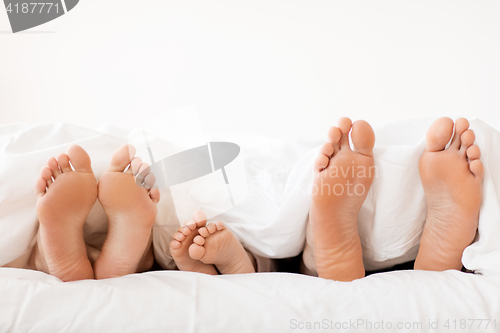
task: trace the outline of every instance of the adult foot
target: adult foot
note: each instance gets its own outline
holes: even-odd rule
[[[99,279],[121,276],[149,269],[153,263],[151,247],[151,232],[157,213],[157,204],[160,198],[159,190],[153,187],[156,181],[147,164],[143,163],[139,157],[135,157],[135,148],[130,145],[124,145],[114,152],[109,167],[101,177],[98,184],[98,198],[108,218],[108,234],[99,257],[94,264],[95,277]]]
[[[37,203],[36,208],[40,225],[38,237],[37,251],[35,253],[35,267],[39,270],[45,271],[64,281],[69,281],[94,278],[93,270],[88,258],[83,236],[83,225],[97,198],[97,188],[96,179],[91,168],[91,162],[87,153],[80,146],[74,145],[69,147],[66,154],[59,154],[56,160],[53,156],[48,160],[47,167],[43,168],[36,184]]]
[[[420,175],[428,206],[427,216],[418,254],[415,263],[415,269],[440,271],[450,269],[460,270],[462,266],[461,259],[464,249],[471,244],[475,236],[478,225],[479,213],[482,197],[482,182],[484,171],[480,158],[480,150],[478,146],[474,145],[475,135],[466,119],[462,118],[457,119],[454,132],[454,122],[448,118],[440,118],[432,124],[427,133],[427,139],[426,148],[419,162]],[[451,138],[450,146],[446,147]]]
[[[170,242],[170,252],[175,262],[178,269],[182,271],[189,271],[214,275],[218,274],[213,264],[206,264],[189,256],[189,248],[193,242],[194,238],[199,235],[199,229],[206,226],[207,218],[204,212],[197,210],[193,215],[193,220],[185,222],[185,226],[179,228],[173,237],[175,239]]]
[[[351,120],[347,118],[341,118],[338,123],[338,127],[331,127],[328,134],[328,140],[320,149],[320,153],[314,163],[314,178],[312,200],[309,216],[312,237],[313,251],[318,276],[329,279],[340,281],[351,281],[365,276],[362,257],[362,251],[357,222],[358,214],[367,196],[375,175],[375,170],[372,150],[375,142],[375,135],[370,125],[364,121],[357,121],[352,124]],[[350,131],[354,150],[350,148],[349,137]]]
[[[255,269],[250,255],[243,247],[233,234],[221,221],[204,226],[198,230],[199,235],[195,236],[189,248],[189,254],[192,259],[201,261],[202,263],[215,265],[221,274],[232,274],[255,273]]]

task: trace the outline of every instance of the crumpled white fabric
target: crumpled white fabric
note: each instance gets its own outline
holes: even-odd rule
[[[317,148],[322,142],[285,142],[277,139],[253,137],[238,139],[249,182],[249,194],[244,201],[231,210],[212,219],[225,221],[247,249],[258,255],[279,258],[298,255],[304,249],[305,229],[310,203],[310,189],[312,177],[312,164],[317,154]],[[372,124],[376,133],[375,162],[378,173],[359,215],[359,231],[363,247],[365,266],[368,270],[385,268],[415,258],[425,219],[426,203],[418,172],[418,161],[425,147],[425,132],[434,119],[424,118]],[[114,150],[126,141],[126,131],[110,127],[92,130],[66,124],[33,125],[17,124],[0,126],[0,265],[23,267],[33,246],[37,227],[34,187],[35,181],[48,158],[64,151],[70,144],[79,144],[90,154],[97,179],[106,168]],[[500,196],[500,153],[495,149],[500,143],[500,132],[479,120],[475,119],[470,121],[482,151],[482,160],[485,165],[484,196],[480,217],[478,241],[466,249],[463,256],[464,267],[483,274],[499,274],[500,267]],[[171,203],[163,192],[153,232],[153,239],[156,258],[165,269],[174,267],[167,246],[178,225],[177,218],[172,215]],[[90,256],[95,260],[106,235],[107,219],[98,201],[86,221],[85,234]]]

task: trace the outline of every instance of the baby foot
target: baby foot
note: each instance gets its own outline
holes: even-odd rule
[[[153,258],[151,248],[151,232],[157,213],[157,204],[160,198],[159,190],[153,187],[156,180],[153,174],[149,172],[150,168],[139,157],[135,157],[135,148],[130,145],[124,145],[113,153],[109,167],[101,177],[98,184],[98,198],[108,218],[108,234],[102,249],[101,255],[96,261],[94,266],[96,279],[121,276],[149,269],[153,263]]]
[[[365,273],[363,265],[361,244],[358,232],[357,220],[359,212],[371,186],[375,173],[372,149],[375,141],[374,133],[370,125],[364,121],[356,121],[353,125],[349,118],[341,118],[338,123],[338,127],[330,127],[328,140],[320,149],[320,154],[316,159],[314,165],[314,180],[311,206],[309,216],[312,237],[313,251],[317,272],[320,277],[341,281],[349,281],[363,277]],[[350,130],[355,151],[351,150],[349,143],[349,134]]]
[[[35,267],[39,270],[45,271],[64,281],[69,281],[94,278],[93,271],[88,258],[83,236],[83,225],[97,198],[97,188],[96,179],[91,168],[91,162],[87,153],[80,146],[74,145],[69,147],[66,154],[59,154],[56,160],[53,156],[48,160],[47,167],[43,168],[36,184],[37,203],[36,208],[40,225],[38,237],[38,248],[35,254]]]
[[[201,261],[206,264],[211,264],[215,265],[221,274],[233,274],[254,273],[255,269],[250,258],[250,256],[233,234],[221,221],[204,226],[198,230],[199,235],[193,238],[193,242],[189,248],[189,254],[192,259]]]
[[[193,244],[193,239],[199,235],[198,230],[206,225],[206,216],[204,212],[197,210],[193,215],[193,220],[185,222],[185,226],[179,228],[177,232],[173,235],[174,240],[170,244],[170,252],[179,270],[184,271],[189,271],[214,275],[218,275],[217,271],[213,265],[204,263],[198,260],[192,259],[189,255],[188,251],[191,244]]]
[[[471,244],[475,236],[478,225],[479,213],[482,197],[482,182],[484,171],[480,158],[480,150],[478,146],[474,145],[475,135],[466,119],[460,117],[455,124],[455,133],[453,134],[453,121],[448,118],[440,118],[432,124],[427,133],[427,140],[426,149],[419,162],[420,175],[428,206],[427,216],[418,254],[415,264],[415,269],[440,271],[450,269],[460,270],[462,266],[461,259],[464,249]],[[452,137],[450,147],[444,149]]]

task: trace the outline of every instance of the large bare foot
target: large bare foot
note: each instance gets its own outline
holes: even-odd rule
[[[440,271],[450,269],[460,270],[462,266],[461,259],[464,249],[471,244],[475,236],[478,225],[479,211],[482,198],[482,182],[484,171],[480,158],[480,150],[478,146],[474,145],[475,135],[466,119],[458,118],[455,124],[455,133],[453,133],[454,122],[448,118],[440,118],[432,124],[427,133],[427,140],[426,149],[419,162],[420,175],[428,206],[427,216],[418,254],[415,263],[415,269]],[[444,149],[452,137],[450,147]]]
[[[87,153],[80,146],[74,145],[69,147],[66,154],[59,154],[56,160],[53,156],[48,160],[47,167],[43,168],[36,184],[37,204],[37,213],[40,225],[37,248],[34,259],[36,268],[55,276],[64,281],[70,281],[84,279],[92,279],[94,276],[92,267],[88,259],[83,234],[83,225],[97,198],[97,186],[95,177],[91,168],[91,162]]]
[[[221,274],[232,274],[255,273],[253,258],[243,247],[230,230],[221,221],[204,226],[198,230],[199,235],[193,238],[193,242],[189,248],[189,254],[192,259],[201,261],[206,264],[211,264],[215,265]]]
[[[362,251],[357,222],[358,214],[372,184],[375,172],[372,150],[375,142],[375,135],[370,125],[364,121],[356,121],[353,125],[349,118],[341,118],[338,123],[338,127],[331,127],[328,134],[328,140],[320,149],[320,154],[315,161],[312,200],[309,216],[312,238],[313,250],[315,265],[319,277],[340,281],[351,281],[365,276],[362,256]],[[352,130],[351,136],[355,151],[351,150],[349,143],[349,134]]]
[[[139,157],[135,157],[135,148],[130,145],[122,145],[113,155],[108,169],[101,177],[98,184],[98,197],[109,220],[108,234],[99,257],[94,264],[95,278],[99,279],[116,277],[147,270],[153,265],[153,257],[151,243],[151,232],[157,213],[157,206],[160,196],[159,190],[153,187],[156,180],[153,174],[149,172],[149,166],[143,163]]]
[[[215,275],[219,274],[218,273],[213,264],[206,264],[198,260],[192,259],[189,255],[189,248],[193,242],[194,238],[199,235],[198,230],[206,225],[207,220],[206,215],[204,212],[197,210],[193,215],[193,220],[185,222],[185,226],[179,228],[173,237],[175,239],[170,242],[170,252],[179,270],[184,271],[189,271]]]

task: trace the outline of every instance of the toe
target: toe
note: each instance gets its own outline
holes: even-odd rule
[[[160,192],[157,186],[156,186],[152,188],[149,194],[151,199],[154,203],[158,203],[160,199]]]
[[[150,173],[146,175],[144,179],[144,183],[143,187],[147,189],[152,189],[156,182],[156,178],[154,174],[150,172]]]
[[[340,130],[342,135],[340,141],[340,147],[343,148],[349,148],[349,133],[351,129],[352,125],[352,120],[346,117],[343,117],[339,119],[338,123],[338,127]]]
[[[46,180],[40,177],[39,177],[36,182],[35,187],[35,192],[37,197],[39,197],[43,196],[46,192],[47,184]]]
[[[55,180],[61,173],[57,160],[53,157],[50,157],[47,162],[47,166],[51,169],[52,173],[52,175],[54,178]]]
[[[193,214],[193,219],[196,223],[198,228],[199,227],[200,228],[205,226],[207,221],[207,217],[205,213],[201,210],[196,210]]]
[[[69,159],[67,155],[63,153],[62,153],[58,155],[57,158],[60,168],[63,173],[72,171],[69,161]]]
[[[133,174],[135,177],[139,171],[142,164],[142,159],[139,157],[134,157],[131,161],[130,166],[127,170],[127,173]]]
[[[174,240],[170,242],[170,249],[173,250],[178,250],[182,247],[182,243],[181,242],[177,240]]]
[[[196,244],[191,244],[189,248],[189,254],[191,258],[195,260],[199,260],[202,259],[205,254],[205,248]]]
[[[482,179],[484,175],[484,168],[482,162],[478,159],[477,159],[470,162],[470,169],[473,174],[479,179]]]
[[[206,227],[210,234],[213,234],[217,229],[216,225],[213,223],[211,223],[206,226]]]
[[[319,153],[328,157],[329,159],[333,154],[334,152],[334,148],[332,144],[327,142],[328,143],[324,143],[320,148]]]
[[[320,172],[326,168],[327,168],[328,165],[330,160],[327,156],[320,154],[316,159],[314,163],[315,170],[319,172]]]
[[[52,172],[50,168],[46,167],[44,167],[41,171],[40,176],[46,183],[46,187],[49,188],[52,183]]]
[[[443,117],[435,121],[429,128],[426,135],[426,151],[443,151],[450,140],[453,134],[453,129],[454,125],[453,120],[447,117]]]
[[[479,146],[475,145],[471,145],[467,150],[467,158],[472,161],[473,160],[479,159],[481,156],[481,154]]]
[[[469,129],[467,129],[461,136],[461,149],[466,150],[471,146],[474,144],[475,138],[475,134],[473,130]]]
[[[202,237],[207,237],[211,234],[210,233],[207,229],[207,227],[203,227],[199,229],[198,232]]]
[[[463,118],[458,118],[455,123],[455,131],[454,136],[450,145],[450,148],[459,149],[461,144],[461,137],[464,132],[468,129],[469,125],[469,123],[467,119]]]
[[[112,155],[110,164],[107,170],[111,172],[123,172],[131,162],[132,159],[135,155],[136,150],[134,146],[126,144],[116,150]]]
[[[146,177],[150,172],[150,168],[148,164],[146,163],[142,163],[138,173],[136,177],[136,182],[138,186],[144,187],[143,185]]]
[[[221,221],[218,221],[215,223],[218,231],[224,230],[226,228],[225,224]]]
[[[181,242],[185,240],[186,236],[181,232],[176,232],[175,234],[174,232],[173,238],[178,241]]]
[[[192,230],[187,226],[186,226],[182,228],[180,232],[186,236],[189,236],[187,235],[191,234]]]
[[[73,145],[68,148],[67,152],[67,156],[68,156],[75,171],[81,172],[92,173],[91,165],[91,161],[89,156],[85,150],[81,147],[77,145]]]
[[[339,128],[335,126],[334,126],[330,128],[328,132],[328,141],[333,145],[334,149],[334,154],[337,150],[338,152],[340,142],[342,135],[342,134]]]
[[[205,243],[205,238],[198,235],[199,236],[196,236],[193,240],[194,243],[198,245],[203,246]]]
[[[363,120],[359,120],[354,122],[352,126],[352,131],[351,136],[354,148],[358,152],[363,155],[369,156],[373,156],[373,149],[375,142],[375,135],[373,130],[369,123]]]

